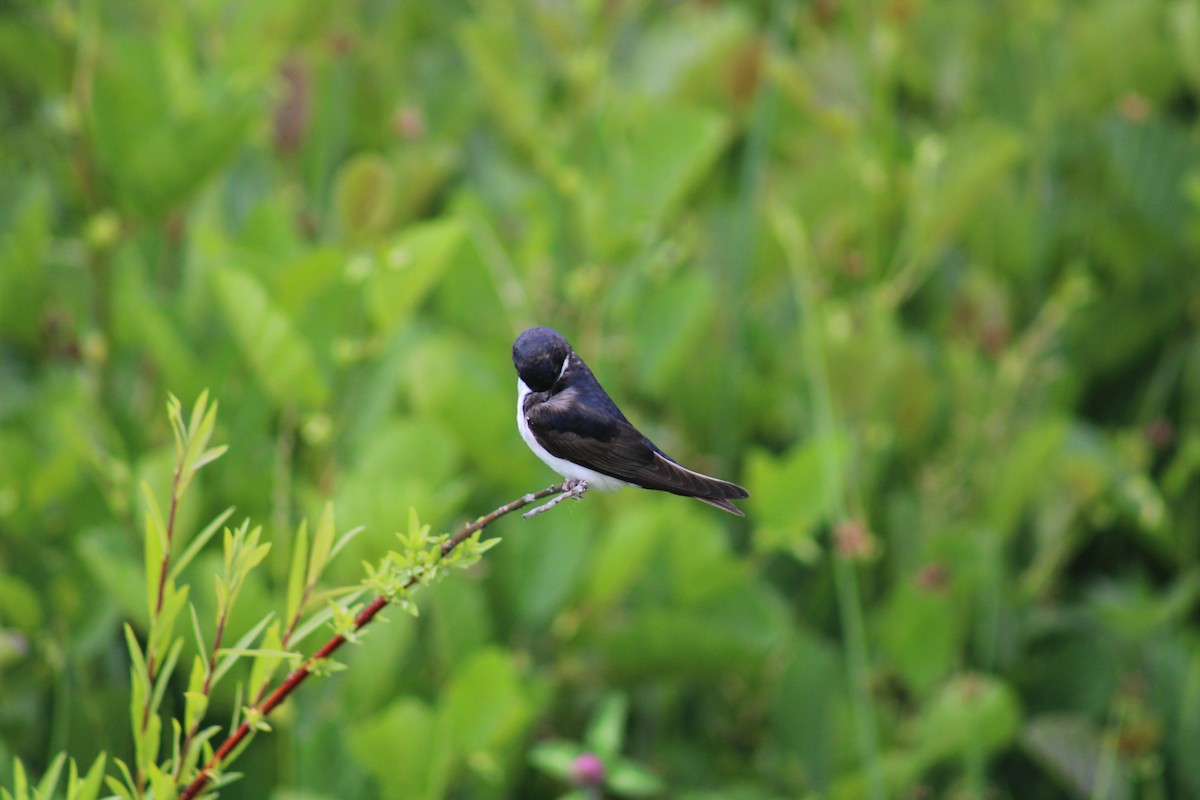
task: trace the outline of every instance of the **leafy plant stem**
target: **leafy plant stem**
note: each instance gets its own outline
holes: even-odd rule
[[[201,691],[206,699],[210,696],[213,684],[213,677],[217,668],[217,658],[228,621],[230,606],[224,605],[221,610],[213,643],[209,653],[208,665]],[[186,733],[175,768],[175,781],[179,780],[196,735],[200,728],[201,720],[197,719]]]
[[[737,296],[736,287],[746,284],[754,257],[761,206],[761,191],[766,173],[779,102],[779,88],[764,69],[764,76],[756,92],[752,117],[747,129],[744,155],[739,166],[737,192],[733,209],[730,233],[724,252],[720,253],[719,279],[727,296]],[[722,304],[723,312],[719,320],[722,339],[728,343],[726,359],[730,370],[736,372],[741,368],[735,361],[743,351],[740,340],[743,334],[743,327],[733,322],[743,311],[732,304]],[[769,60],[773,48],[784,49],[784,3],[776,2],[772,4],[768,41],[761,58]],[[736,421],[738,404],[734,389],[736,381],[726,381],[715,386],[714,399],[718,406],[720,419]],[[736,446],[737,424],[719,426],[717,443],[720,456],[726,463],[731,459]]]
[[[312,591],[315,587],[315,581],[307,584],[304,589],[300,602],[281,639],[281,644],[283,648],[287,648],[303,616],[303,610],[306,606],[311,596]],[[261,691],[253,702],[257,702],[261,699],[262,693]]]
[[[333,656],[348,639],[343,633],[334,636],[287,676],[245,719],[218,748],[200,773],[179,795],[180,800],[190,800],[202,792],[224,760],[239,747],[268,714],[284,701],[315,669],[320,663]],[[564,484],[557,484],[525,495],[499,507],[465,526],[441,546],[441,554],[443,558],[471,536],[501,517],[518,510],[544,497],[565,491]],[[380,595],[355,616],[352,634],[364,628],[392,601],[391,597]],[[419,580],[414,577],[404,585],[404,589],[410,588]]]
[[[170,559],[181,487],[181,478],[185,465],[185,458],[182,454],[175,467],[172,480],[171,500],[165,534],[165,541],[159,574],[155,606],[151,615],[151,629],[155,627],[159,621],[163,606],[165,591],[169,578]],[[152,634],[148,641],[146,657],[146,674],[148,687],[154,685],[158,667],[156,654],[153,644],[155,638]],[[142,711],[141,727],[144,734],[149,725],[153,702],[153,693],[148,691]],[[139,768],[137,777],[139,792],[145,789],[146,774]]]
[[[823,316],[819,313],[817,293],[812,281],[812,249],[801,221],[776,205],[771,219],[785,251],[798,307],[803,318],[802,343],[806,375],[810,390],[815,433],[819,441],[826,506],[835,520],[846,519],[844,456],[839,450],[835,416],[827,376],[822,333]],[[861,755],[866,773],[867,796],[875,800],[882,800],[886,797],[876,732],[876,712],[868,687],[868,663],[864,616],[853,562],[834,551],[832,558],[832,568],[839,616],[844,630],[843,646],[850,679],[850,694]]]
[[[154,613],[155,619],[161,613],[164,600],[165,587],[168,579],[171,549],[180,494],[179,490],[183,464],[182,459],[176,466],[173,474],[171,500],[166,531],[166,543],[161,564],[156,603]],[[148,657],[148,667],[152,670],[153,653]]]

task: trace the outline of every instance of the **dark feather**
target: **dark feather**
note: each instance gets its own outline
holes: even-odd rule
[[[740,486],[689,470],[671,459],[630,423],[596,380],[584,362],[572,352],[569,367],[548,391],[531,393],[526,397],[523,410],[530,429],[541,445],[551,454],[609,476],[643,487],[696,498],[739,516],[744,515],[728,500],[748,497],[748,492]]]

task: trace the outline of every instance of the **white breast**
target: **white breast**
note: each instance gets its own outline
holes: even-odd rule
[[[530,429],[523,410],[524,400],[531,391],[523,381],[518,379],[517,421],[520,434],[534,454],[561,476],[570,480],[586,480],[591,488],[607,491],[613,491],[631,484],[600,473],[556,456],[547,451],[537,440]]]

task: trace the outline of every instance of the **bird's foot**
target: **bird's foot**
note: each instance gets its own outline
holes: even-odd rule
[[[568,498],[581,499],[588,489],[588,482],[584,480],[568,480],[563,482],[563,491],[558,495],[548,502],[522,515],[522,519],[528,519],[549,510]]]

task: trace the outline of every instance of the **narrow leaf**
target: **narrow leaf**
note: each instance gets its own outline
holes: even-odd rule
[[[168,394],[168,415],[173,431],[176,447],[176,453],[178,458],[182,458],[184,453],[184,444],[187,434],[182,418],[182,405],[178,398],[173,394]],[[202,394],[202,398],[206,395]]]
[[[197,654],[193,660],[193,667],[189,677],[189,684],[188,689],[185,693],[185,707],[184,724],[188,730],[193,729],[201,720],[207,709],[208,698],[204,691],[204,685],[208,678],[208,660]]]
[[[313,587],[326,567],[333,543],[335,526],[332,503],[327,502],[323,510],[320,522],[314,537],[306,584]]]
[[[189,608],[193,625],[193,632],[196,642],[196,649],[197,653],[206,653],[207,650],[197,612],[193,604],[189,604]]]
[[[301,335],[295,322],[275,302],[255,278],[227,267],[214,271],[215,289],[229,326],[243,355],[261,384],[279,405],[322,406],[328,394],[328,387],[307,340]]]
[[[19,758],[14,758],[14,764],[13,768],[14,774],[14,797],[18,800],[28,800],[29,796],[29,791],[27,775],[23,764]]]
[[[250,671],[249,684],[255,700],[266,687],[279,663],[279,659],[272,657],[261,656],[255,658]],[[262,647],[266,650],[280,649],[281,643],[279,628],[279,624],[272,624],[267,630],[263,638]],[[235,720],[231,728],[237,728],[237,710],[240,706],[240,700],[235,705]],[[240,683],[238,690],[240,695],[241,689]]]
[[[296,657],[296,653],[285,649],[259,648],[232,648],[221,648],[218,652],[219,655],[236,657],[247,656],[252,656],[257,657],[264,656],[284,659]]]
[[[269,613],[237,641],[231,649],[235,653],[219,660],[212,679],[212,684],[215,685],[226,673],[236,659],[236,652],[247,648],[251,642],[258,638],[264,628],[274,617],[274,613]]]
[[[136,638],[132,626],[127,623],[124,627],[128,651],[131,659],[131,670],[135,679],[135,684],[140,682],[140,687],[135,685],[135,692],[139,687],[145,692],[148,688],[146,681],[146,665],[143,652]]]
[[[162,699],[169,683],[183,646],[183,637],[176,638],[155,678],[154,691],[151,700],[151,712],[156,714],[161,705]]]
[[[68,787],[68,800],[97,800],[105,774],[104,769],[107,755],[100,753],[94,761],[84,777],[79,780],[75,774],[75,765],[72,761],[72,779]]]
[[[289,571],[286,613],[286,619],[290,622],[296,619],[302,611],[301,606],[305,589],[305,569],[308,556],[308,543],[307,520],[302,520],[298,528],[294,543],[291,563]]]
[[[67,757],[65,752],[61,752],[53,758],[35,789],[35,796],[46,798],[52,797],[56,789]]]
[[[615,758],[620,752],[623,740],[627,708],[627,698],[623,695],[614,693],[607,696],[589,726],[586,737],[587,744],[602,760],[609,761]]]
[[[164,770],[156,763],[151,763],[146,766],[145,772],[149,780],[155,800],[173,800],[177,795],[176,787],[171,775]]]
[[[308,619],[297,628],[289,642],[289,646],[296,647],[315,630],[321,627],[331,619],[333,612],[333,607],[326,603]],[[343,601],[346,604],[350,604],[364,593],[363,589],[359,588],[350,593]],[[314,598],[314,603],[319,599],[324,599],[324,595],[322,598]]]
[[[331,562],[343,548],[367,528],[361,525],[354,528],[342,535],[332,549],[329,556]]]
[[[193,470],[198,470],[204,466],[222,456],[228,449],[228,445],[222,445],[211,448],[200,455],[193,466]]]

